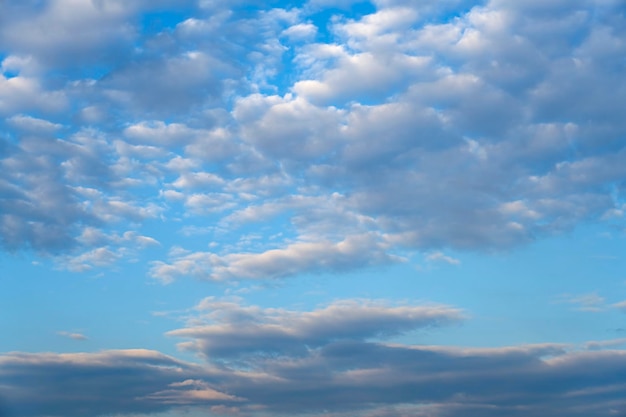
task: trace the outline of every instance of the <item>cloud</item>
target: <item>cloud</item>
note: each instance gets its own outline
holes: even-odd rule
[[[47,133],[53,132],[63,127],[62,125],[50,122],[46,120],[24,115],[15,115],[8,119],[7,121],[14,126],[23,131]]]
[[[621,338],[623,339],[618,339],[602,341],[592,341],[585,343],[584,347],[589,350],[601,350],[605,349],[616,348],[626,345],[626,338]]]
[[[204,401],[226,402],[237,401],[241,401],[242,399],[214,390],[206,383],[200,380],[187,380],[170,384],[168,389],[148,395],[145,399],[155,400],[164,404],[181,405],[192,405]]]
[[[151,276],[167,284],[182,276],[189,276],[217,281],[247,279],[272,279],[283,278],[306,272],[310,273],[337,272],[397,261],[401,259],[387,254],[383,243],[373,235],[351,236],[340,242],[324,241],[303,241],[290,244],[284,248],[267,250],[260,253],[232,253],[225,255],[220,255],[210,252],[198,252],[188,253],[177,256],[169,263],[155,261],[150,271]]]
[[[577,310],[588,312],[600,312],[606,310],[606,306],[607,307],[605,298],[601,296],[594,292],[594,293],[585,294],[581,295],[571,295],[567,294],[559,297],[560,301],[575,305],[577,306]]]
[[[71,0],[53,0],[42,2],[27,2],[20,7],[13,5],[2,5],[3,17],[0,34],[0,44],[4,48],[8,47],[22,54],[35,56],[44,63],[58,67],[64,67],[75,65],[68,60],[72,59],[76,64],[91,65],[110,63],[130,47],[135,34],[134,28],[129,20],[132,10],[128,5],[115,1],[86,2]],[[75,33],[81,33],[81,37],[76,37]]]
[[[433,252],[435,253],[431,253],[426,256],[426,260],[429,262],[445,263],[451,265],[458,265],[462,262],[461,261],[455,258],[448,256],[441,252]]]
[[[222,81],[215,72],[226,73],[230,72],[227,66],[214,57],[202,51],[187,51],[177,56],[143,61],[139,63],[135,63],[124,69],[111,74],[103,83],[102,87],[110,99],[130,109],[138,109],[140,114],[165,116],[169,112],[181,112],[211,99],[219,97],[222,89]]]
[[[0,192],[3,197],[0,201],[0,244],[7,249],[18,249],[25,245],[37,250],[49,250],[72,246],[72,231],[74,223],[81,220],[88,224],[93,218],[78,202],[75,193],[63,182],[63,172],[52,157],[45,155],[45,147],[43,152],[36,150],[37,140],[30,143],[24,143],[21,148],[8,147],[10,154],[4,157],[0,162],[3,172],[0,182]]]
[[[374,1],[364,13],[350,12],[354,2],[339,3],[327,29],[313,18],[328,2],[309,2],[306,7],[288,9],[266,6],[244,12],[240,3],[231,10],[217,3],[129,2],[106,1],[76,4],[82,18],[67,13],[74,0],[55,0],[2,6],[0,102],[4,135],[0,147],[0,206],[5,202],[0,220],[0,241],[4,249],[62,253],[77,256],[101,249],[78,239],[84,227],[98,228],[108,235],[133,230],[143,236],[142,223],[157,218],[185,230],[213,225],[211,240],[229,242],[211,254],[202,243],[190,248],[195,257],[155,260],[151,274],[168,282],[184,274],[211,279],[274,278],[321,271],[341,271],[396,261],[397,252],[504,251],[549,235],[567,232],[586,221],[608,221],[606,213],[619,213],[626,154],[622,140],[626,126],[619,108],[626,99],[622,67],[624,28],[620,4],[581,1],[521,6],[511,1],[448,1],[430,5],[415,1]],[[157,33],[141,31],[141,16],[158,7],[184,9],[190,14]],[[263,243],[245,246],[234,229],[263,236]],[[40,24],[36,32],[24,32],[33,21]],[[37,36],[39,30],[50,30],[50,36]]]
[[[255,306],[240,305],[237,299],[231,301],[206,297],[196,308],[199,314],[188,319],[189,327],[171,331],[167,335],[193,340],[179,344],[182,348],[199,352],[212,360],[222,359],[245,360],[247,356],[254,358],[256,354],[276,356],[304,354],[311,349],[337,341],[358,341],[392,337],[415,330],[457,322],[463,319],[463,314],[460,310],[446,306],[435,305],[415,306],[409,305],[391,306],[381,302],[366,300],[340,300],[317,310],[306,312],[277,309],[265,309]]]
[[[24,112],[39,112],[57,114],[67,108],[68,102],[65,92],[61,90],[47,90],[36,77],[19,75],[14,77],[8,78],[0,73],[0,114],[13,117]]]
[[[458,310],[443,306],[392,305],[363,300],[343,300],[313,311],[294,311],[242,305],[238,300],[207,298],[187,317],[188,327],[171,333],[175,336],[191,337],[204,342],[206,364],[188,363],[151,350],[121,350],[92,353],[7,353],[0,355],[0,385],[3,389],[5,411],[21,416],[47,415],[68,417],[135,414],[148,415],[169,410],[187,410],[190,414],[205,413],[207,407],[244,416],[258,415],[260,411],[269,415],[326,414],[336,416],[406,416],[413,415],[452,417],[472,415],[567,416],[617,416],[626,409],[623,375],[626,370],[626,354],[614,348],[624,340],[591,342],[580,351],[574,346],[551,344],[489,348],[470,348],[382,343],[381,338],[433,325],[455,322],[460,318]]]
[[[79,341],[84,341],[89,340],[89,338],[83,334],[81,333],[62,331],[58,331],[57,334],[64,337],[74,340]]]
[[[308,40],[314,37],[317,33],[317,28],[315,25],[308,23],[300,23],[295,25],[291,26],[283,31],[281,35],[297,40]]]
[[[621,301],[623,302],[620,302],[613,304],[613,307],[618,309],[624,312],[626,312],[626,301]]]
[[[201,380],[202,376],[211,375],[208,371],[154,351],[138,349],[84,353],[58,354],[52,353],[12,353],[0,355],[0,383],[6,398],[8,412],[21,416],[71,416],[123,414],[134,413],[150,413],[169,410],[175,404],[209,405],[215,403],[224,404],[233,400],[230,396],[220,393]],[[189,378],[198,381],[193,384],[188,383]]]
[[[465,349],[426,347],[409,347],[355,343],[335,343],[327,346],[300,360],[281,361],[268,359],[262,367],[280,380],[275,384],[257,385],[245,392],[250,400],[259,399],[286,414],[308,410],[320,412],[330,410],[367,416],[371,410],[383,406],[428,410],[434,416],[480,415],[485,412],[494,416],[506,414],[534,416],[551,415],[609,415],[612,410],[624,410],[623,386],[619,381],[620,371],[614,372],[608,371],[614,366],[623,367],[623,352],[617,351],[566,353],[557,346],[536,346],[488,349]],[[597,366],[592,372],[601,379],[589,378],[589,366]],[[282,387],[279,392],[273,390],[278,386]]]
[[[228,368],[189,364],[155,352],[146,350],[114,351],[87,354],[13,353],[0,355],[0,381],[7,399],[5,407],[18,415],[27,416],[41,415],[78,417],[88,413],[93,416],[134,413],[149,414],[183,406],[193,414],[198,406],[237,409],[241,416],[254,415],[260,410],[273,415],[291,415],[305,413],[328,413],[332,415],[387,416],[428,415],[438,417],[451,417],[472,415],[577,416],[589,415],[608,416],[623,412],[625,405],[622,378],[626,364],[624,353],[618,350],[569,351],[558,345],[544,345],[492,348],[488,349],[422,346],[405,346],[346,340],[331,342],[311,350],[304,356],[258,357],[245,368]]]

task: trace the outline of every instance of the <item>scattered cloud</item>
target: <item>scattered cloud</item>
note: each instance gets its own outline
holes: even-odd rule
[[[451,254],[506,251],[592,223],[622,228],[626,171],[626,76],[626,8],[617,0],[522,1],[312,0],[303,3],[199,0],[31,0],[0,2],[0,250],[40,258],[50,257],[61,267],[80,274],[141,259],[145,274],[165,284],[187,277],[213,282],[274,281],[306,275],[342,273],[397,263],[421,253],[427,263],[461,265]],[[251,305],[240,299],[207,298],[183,317],[184,324],[166,334],[183,340],[178,347],[200,355],[194,364],[151,350],[112,350],[88,353],[0,353],[0,415],[70,417],[179,413],[251,416],[310,415],[375,417],[546,416],[626,416],[626,358],[622,340],[591,341],[579,348],[554,344],[490,348],[465,348],[395,343],[403,336],[419,339],[419,331],[462,322],[466,315],[458,307],[350,299],[332,301],[309,311]],[[626,311],[626,302],[613,302],[595,293],[562,295],[557,301],[584,312]],[[82,333],[61,331],[56,336],[86,341]]]
[[[623,208],[610,189],[625,176],[626,153],[619,139],[626,128],[619,112],[624,83],[619,68],[624,49],[618,5],[576,2],[543,9],[496,1],[479,4],[454,0],[436,7],[410,2],[376,1],[366,14],[342,18],[353,2],[341,5],[328,28],[319,27],[309,16],[326,3],[310,2],[305,8],[259,10],[255,20],[208,3],[201,6],[181,5],[196,14],[157,34],[142,33],[135,17],[156,7],[175,7],[170,1],[155,7],[143,2],[80,5],[82,19],[66,15],[67,0],[54,0],[42,8],[30,3],[21,8],[5,5],[0,45],[9,52],[1,60],[0,105],[11,140],[2,146],[2,195],[15,203],[3,210],[0,238],[5,249],[71,252],[84,225],[107,230],[162,216],[167,220],[183,217],[191,228],[208,216],[217,224],[237,218],[251,205],[270,208],[297,232],[294,240],[282,240],[275,250],[260,254],[235,251],[218,255],[221,270],[210,273],[214,279],[237,275],[274,277],[320,269],[338,269],[339,241],[352,242],[372,233],[386,236],[391,246],[368,245],[373,256],[354,257],[345,264],[355,268],[390,258],[392,252],[408,250],[434,254],[445,248],[457,250],[504,250],[564,231]],[[342,240],[332,233],[333,226],[307,207],[283,203],[294,193],[318,201],[333,201],[339,210],[370,221],[354,225]],[[276,256],[286,259],[285,271],[252,272],[243,266]],[[54,31],[54,36],[39,36],[25,30],[34,20]],[[63,82],[47,83],[46,74],[62,70],[67,78]],[[259,229],[273,226],[264,216],[247,218]],[[320,261],[303,256],[319,241],[331,249],[313,250]],[[69,27],[87,34],[79,39],[68,35]],[[57,111],[68,107],[77,109],[72,116]],[[89,76],[73,70],[86,64]],[[155,264],[178,270],[163,259]],[[333,40],[321,41],[320,30]]]

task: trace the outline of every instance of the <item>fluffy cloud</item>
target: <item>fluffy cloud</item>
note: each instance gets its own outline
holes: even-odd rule
[[[211,240],[230,242],[209,255],[203,246],[189,248],[196,255],[156,260],[151,274],[167,281],[186,274],[214,279],[280,277],[306,272],[342,270],[393,261],[404,251],[501,250],[530,242],[539,237],[571,230],[580,223],[621,213],[625,155],[622,139],[626,126],[619,110],[624,101],[623,60],[624,9],[619,3],[586,1],[520,5],[507,1],[474,2],[450,1],[431,6],[411,1],[375,1],[364,15],[342,16],[354,3],[341,4],[326,28],[313,18],[327,3],[311,2],[302,8],[276,8],[243,13],[237,6],[231,12],[213,2],[180,5],[191,13],[158,33],[141,32],[137,17],[151,7],[173,7],[173,3],[115,2],[79,3],[85,19],[66,15],[67,0],[3,6],[8,26],[2,32],[3,59],[0,80],[0,109],[6,117],[2,150],[4,201],[14,201],[3,213],[1,235],[4,247],[63,251],[75,245],[83,227],[117,228],[118,235],[148,219],[185,219],[185,228],[212,228]],[[54,37],[18,36],[29,17],[47,25]],[[275,240],[258,245],[231,244],[238,228]],[[68,70],[87,63],[98,55],[108,67],[81,73]],[[87,36],[75,39],[59,26],[80,29],[88,25]],[[66,79],[53,81],[51,68],[65,68]],[[84,246],[81,253],[100,249]],[[282,266],[267,266],[280,259]]]
[[[42,2],[23,2],[20,6],[2,3],[2,29],[0,33],[0,45],[4,48],[9,48],[21,54],[34,56],[39,60],[54,66],[76,65],[69,62],[68,57],[80,64],[102,65],[109,64],[128,48],[135,34],[134,29],[129,20],[133,8],[121,2],[111,1],[88,2],[72,0],[53,0]],[[78,32],[82,36],[75,36]]]

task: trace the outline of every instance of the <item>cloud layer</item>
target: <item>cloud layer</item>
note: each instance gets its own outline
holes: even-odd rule
[[[523,6],[507,1],[442,3],[441,9],[409,2],[376,2],[371,14],[351,15],[341,11],[323,27],[311,20],[323,5],[312,1],[302,8],[286,6],[256,11],[253,18],[206,3],[163,4],[103,2],[81,4],[81,19],[69,14],[71,0],[3,5],[2,72],[0,79],[0,110],[6,119],[2,144],[2,211],[0,239],[6,250],[28,249],[80,257],[74,269],[97,267],[125,259],[125,243],[94,244],[79,237],[95,227],[104,234],[141,233],[140,223],[149,218],[169,222],[184,215],[188,228],[214,224],[207,232],[209,240],[223,242],[226,231],[236,233],[244,226],[263,238],[263,245],[239,244],[214,248],[209,254],[189,246],[190,256],[205,259],[206,271],[189,271],[184,258],[156,259],[151,274],[165,282],[187,274],[214,279],[284,277],[302,272],[331,271],[394,261],[394,252],[455,249],[499,250],[529,242],[541,236],[564,232],[588,220],[621,221],[623,213],[622,183],[626,151],[621,140],[626,129],[619,110],[623,98],[624,8],[617,2],[577,1],[544,6]],[[153,7],[187,14],[155,34],[143,30],[138,19]],[[34,18],[51,36],[24,31]],[[110,253],[106,261],[84,262],[94,250]],[[285,267],[268,269],[261,265],[277,256]],[[355,242],[363,246],[355,251],[340,248]],[[73,37],[70,32],[89,28],[85,36]],[[288,233],[270,242],[278,227]]]
[[[615,416],[626,411],[624,378],[626,374],[626,356],[622,350],[607,350],[625,342],[587,344],[587,350],[574,346],[551,344],[493,348],[465,348],[386,343],[382,339],[430,327],[457,322],[461,317],[459,310],[444,306],[392,305],[365,300],[342,300],[314,311],[291,311],[242,305],[238,300],[208,298],[186,315],[187,326],[168,335],[193,339],[180,345],[202,355],[203,364],[188,363],[150,350],[132,350],[66,354],[44,353],[8,353],[0,356],[0,384],[3,388],[6,416],[61,416],[70,417],[135,413],[142,415],[181,407],[193,415],[290,415],[429,416],[505,415],[536,416]]]

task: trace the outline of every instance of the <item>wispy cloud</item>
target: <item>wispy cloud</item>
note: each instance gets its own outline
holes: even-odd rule
[[[445,253],[439,252],[435,252],[428,254],[426,257],[426,261],[436,263],[445,263],[451,265],[460,265],[461,261],[460,260],[444,254]]]
[[[78,341],[84,341],[89,340],[89,338],[83,334],[81,333],[76,332],[59,331],[57,334],[66,338],[67,338]]]

